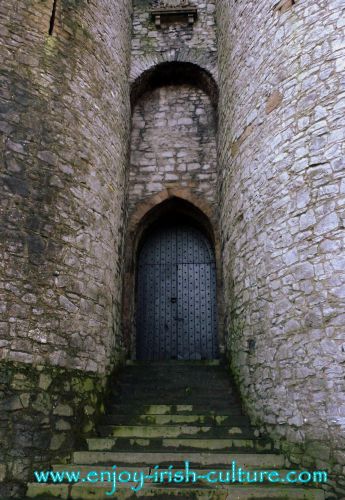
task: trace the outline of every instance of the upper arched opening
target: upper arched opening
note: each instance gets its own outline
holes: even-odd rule
[[[200,89],[208,95],[215,109],[217,108],[218,98],[218,87],[213,77],[208,71],[193,63],[172,61],[173,62],[163,62],[145,71],[136,79],[132,85],[131,94],[132,109],[144,93],[155,90],[157,88],[170,85],[180,85],[187,84]]]

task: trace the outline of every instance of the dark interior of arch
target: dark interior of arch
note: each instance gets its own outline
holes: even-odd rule
[[[211,74],[196,64],[183,62],[168,62],[162,63],[143,73],[141,77],[136,80],[132,86],[131,93],[131,98],[132,110],[140,97],[145,93],[156,89],[163,86],[188,84],[202,90],[208,94],[215,109],[217,108],[218,98],[218,87]]]

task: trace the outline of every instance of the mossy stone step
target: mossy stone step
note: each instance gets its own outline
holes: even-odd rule
[[[153,384],[158,387],[164,387],[168,386],[177,388],[187,386],[206,390],[210,386],[213,388],[230,388],[235,391],[234,386],[227,377],[216,374],[203,374],[187,373],[174,374],[167,373],[163,374],[159,374],[159,378],[154,374],[149,373],[145,375],[139,373],[137,374],[130,374],[124,375],[117,380],[117,383],[121,385],[126,384],[135,384],[135,386],[144,386]],[[186,379],[186,375],[191,375],[190,377]],[[199,384],[208,384],[204,386]]]
[[[33,483],[29,483],[26,495],[26,498],[36,498],[40,500],[47,500],[59,498],[60,499],[69,499],[69,493],[71,486],[67,484],[51,484]],[[97,498],[102,498],[101,496]]]
[[[113,451],[121,449],[142,448],[153,450],[162,450],[168,448],[172,451],[181,450],[191,451],[196,450],[212,451],[217,450],[226,451],[235,450],[239,452],[241,449],[250,450],[255,450],[256,452],[271,451],[273,447],[271,441],[257,439],[225,438],[220,439],[214,438],[201,438],[197,437],[191,438],[182,437],[176,438],[151,438],[135,437],[129,438],[117,437],[111,438],[107,437],[105,438],[91,438],[87,439],[88,447],[89,451],[104,451],[108,450]]]
[[[167,386],[159,387],[152,387],[152,385],[143,384],[141,388],[139,384],[133,388],[133,384],[122,384],[112,390],[111,393],[113,396],[125,394],[126,395],[131,394],[131,396],[144,396],[148,398],[153,397],[155,401],[159,401],[161,397],[169,397],[173,399],[176,397],[184,397],[197,396],[201,399],[204,398],[215,399],[219,397],[229,397],[230,400],[238,399],[238,397],[230,387],[210,387],[209,391],[201,388],[188,386],[180,387]]]
[[[210,451],[218,450],[221,451],[235,451],[239,452],[242,450],[260,452],[273,450],[271,441],[255,439],[242,439],[236,438],[230,439],[224,438],[220,439],[212,438],[187,438],[183,437],[177,438],[147,438],[137,437],[127,438],[119,437],[111,438],[91,438],[87,439],[88,447],[89,451],[100,451],[133,450],[133,452],[138,449],[143,448],[153,451],[162,450],[169,448],[171,452],[178,450],[193,451],[197,450]]]
[[[81,478],[85,477],[90,471],[94,471],[98,473],[105,472],[109,473],[114,471],[114,466],[104,466],[88,464],[89,465],[61,464],[53,464],[51,470],[58,472],[80,472]],[[127,471],[132,473],[140,471],[148,475],[153,468],[149,466],[131,465],[129,466],[116,466],[117,473]],[[193,471],[200,475],[205,474],[210,471],[210,467],[205,466],[192,467]],[[223,466],[221,466],[211,468],[219,472],[227,473],[231,469]],[[282,476],[287,474],[291,470],[285,468],[271,469],[278,472]],[[173,471],[182,470],[178,466],[171,469],[160,467],[158,471],[167,471],[171,470]],[[257,467],[247,467],[247,471],[256,471]],[[184,465],[182,469],[184,469]]]
[[[159,393],[152,392],[152,393],[137,391],[132,391],[129,389],[126,391],[119,390],[118,393],[112,392],[110,397],[117,403],[121,403],[123,404],[129,401],[134,401],[138,405],[146,402],[146,404],[155,404],[158,402],[162,404],[179,404],[202,405],[205,407],[223,408],[230,405],[236,405],[240,406],[240,399],[232,394],[228,394],[223,392],[218,394],[209,394],[195,391],[182,393],[176,392],[163,391]]]
[[[219,453],[202,450],[197,452],[185,452],[181,451],[169,452],[164,450],[159,452],[153,451],[142,452],[120,451],[78,451],[73,453],[73,463],[78,465],[93,464],[120,465],[135,465],[139,464],[152,467],[156,465],[164,466],[165,465],[181,466],[187,461],[193,466],[216,466],[225,467],[232,464],[234,460],[239,467],[252,467],[273,469],[284,468],[285,460],[282,455],[271,453]]]
[[[114,496],[108,496],[111,491],[111,485],[85,483],[70,485],[47,485],[32,483],[28,485],[27,498],[55,499],[58,498],[62,499],[87,500],[91,499],[102,500],[113,498],[121,500],[131,500],[137,498],[150,498],[154,497],[162,499],[173,498],[200,500],[250,500],[248,499],[267,500],[271,499],[278,500],[325,500],[326,496],[324,492],[313,488],[274,485],[256,485],[258,486],[239,485],[218,487],[182,486],[178,487],[156,486],[152,486],[148,485],[139,491],[133,492],[127,484],[127,488],[120,484]]]
[[[219,408],[215,408],[211,405],[189,404],[172,403],[168,404],[147,404],[144,402],[140,404],[138,402],[130,404],[128,402],[115,404],[110,407],[108,414],[116,415],[119,414],[127,414],[131,416],[138,414],[155,415],[180,414],[202,414],[205,416],[227,415],[228,416],[240,416],[242,413],[242,408],[238,405],[229,405],[226,401],[223,407]]]
[[[161,438],[163,435],[165,438],[174,437],[192,436],[205,437],[220,437],[224,438],[235,437],[244,437],[248,439],[252,439],[256,437],[252,429],[247,427],[231,426],[219,426],[214,425],[208,426],[189,425],[189,424],[176,425],[169,424],[171,425],[123,425],[105,426],[99,427],[99,434],[103,437],[146,437],[151,438],[156,437]]]
[[[211,360],[174,360],[154,361],[150,361],[126,360],[126,366],[148,367],[149,369],[153,369],[157,367],[161,367],[165,369],[172,367],[175,369],[179,367],[186,366],[188,369],[197,366],[209,367],[212,366],[221,366],[222,364],[221,360],[217,359],[213,359]]]
[[[211,408],[215,410],[219,409],[234,408],[241,408],[241,404],[239,398],[230,394],[223,394],[222,396],[215,394],[209,397],[205,395],[196,392],[187,394],[169,393],[170,392],[159,394],[140,392],[134,393],[129,390],[125,392],[111,393],[110,397],[115,405],[126,404],[130,401],[132,406],[134,406],[132,398],[134,398],[136,407],[144,404],[147,405],[153,405],[157,403],[169,405],[179,405],[188,404],[205,408]],[[111,409],[114,406],[110,406]]]
[[[144,414],[132,415],[126,414],[120,415],[104,415],[101,420],[102,424],[100,428],[102,429],[106,426],[127,425],[164,425],[166,426],[180,424],[188,424],[208,426],[223,426],[240,428],[249,430],[251,426],[249,419],[243,416],[225,415],[211,415],[209,416],[193,414],[160,414],[156,415]]]

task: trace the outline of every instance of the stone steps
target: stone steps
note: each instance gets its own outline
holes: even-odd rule
[[[132,397],[136,397],[139,399],[155,401],[168,400],[174,401],[180,399],[185,400],[186,397],[204,400],[213,400],[217,401],[220,397],[227,397],[229,402],[239,402],[239,400],[230,388],[210,388],[211,392],[207,399],[206,395],[200,395],[200,391],[196,388],[184,387],[177,389],[171,389],[167,388],[163,389],[158,388],[154,389],[145,387],[142,388],[138,387],[133,390],[130,384],[124,384],[121,388],[111,393],[111,397],[116,397],[118,396],[127,398],[128,396]]]
[[[110,415],[126,414],[131,415],[154,415],[179,414],[187,415],[196,414],[202,414],[205,416],[227,415],[234,416],[239,416],[243,413],[240,406],[229,406],[225,400],[222,405],[217,404],[217,409],[210,405],[200,404],[183,404],[179,403],[161,404],[123,404],[116,404],[110,407],[109,412]]]
[[[28,498],[40,498],[91,499],[106,499],[112,486],[109,482],[90,483],[85,479],[90,470],[97,474],[113,472],[115,464],[117,472],[141,472],[150,475],[157,469],[161,472],[184,471],[186,461],[192,470],[200,476],[205,476],[210,470],[228,472],[236,461],[236,467],[248,471],[273,471],[285,475],[287,471],[284,457],[275,452],[272,441],[264,438],[252,427],[248,418],[244,415],[235,389],[230,380],[226,381],[226,372],[217,359],[215,362],[192,362],[144,363],[130,362],[119,380],[118,388],[112,391],[106,415],[102,417],[95,436],[85,439],[86,449],[78,450],[73,453],[71,465],[58,464],[53,467],[54,472],[80,471],[81,476],[78,484],[29,484]],[[314,488],[272,483],[265,479],[259,484],[213,484],[199,476],[195,484],[185,483],[177,485],[165,479],[160,485],[148,481],[143,490],[133,491],[137,483],[120,484],[114,498],[124,499],[157,497],[162,499],[178,497],[182,499],[284,499],[324,499],[323,492]]]
[[[112,465],[110,464],[124,465],[128,464],[149,466],[160,465],[170,465],[179,466],[188,461],[194,466],[230,466],[234,460],[242,467],[252,466],[261,469],[266,468],[275,469],[284,467],[285,463],[284,456],[272,453],[249,453],[237,454],[222,452],[200,451],[194,452],[178,451],[178,450],[167,452],[166,450],[158,451],[133,452],[129,451],[78,451],[73,454],[73,463],[78,465],[97,464]]]
[[[182,413],[180,414],[141,414],[133,415],[129,414],[109,415],[103,417],[102,421],[104,424],[101,429],[106,426],[111,427],[126,423],[132,423],[133,420],[138,425],[153,425],[170,427],[179,424],[189,424],[205,426],[213,426],[214,428],[218,426],[226,426],[246,429],[251,427],[249,419],[241,415],[239,416],[222,414],[224,415],[212,415],[186,414]],[[108,432],[111,432],[110,427]]]
[[[221,360],[217,359],[213,359],[211,360],[173,360],[151,361],[127,360],[125,365],[128,367],[138,367],[143,368],[147,367],[151,372],[158,368],[163,368],[164,371],[168,368],[172,368],[175,373],[181,367],[186,367],[188,370],[193,369],[198,366],[205,367],[218,367],[222,366]],[[140,373],[144,373],[143,371]]]
[[[204,437],[233,438],[238,437],[252,439],[256,437],[252,429],[245,427],[211,425],[207,426],[183,424],[185,425],[156,425],[148,424],[146,425],[117,425],[100,427],[99,432],[101,437],[109,436],[114,437],[128,437],[155,438],[160,438],[164,435],[164,438],[191,437]]]
[[[164,450],[173,449],[191,451],[206,449],[210,451],[217,450],[225,450],[232,449],[240,453],[242,449],[249,450],[254,450],[258,452],[267,451],[271,451],[273,447],[271,441],[236,438],[223,438],[219,439],[213,438],[202,438],[198,437],[186,438],[163,438],[155,439],[135,437],[129,438],[92,438],[87,440],[89,451],[102,450],[137,449]]]
[[[255,499],[266,500],[270,499],[275,500],[325,500],[325,493],[321,490],[289,486],[278,486],[274,487],[266,485],[254,486],[240,485],[242,486],[230,486],[218,488],[202,487],[198,485],[190,486],[171,487],[147,486],[141,490],[134,493],[131,489],[129,485],[125,486],[121,485],[113,496],[109,496],[111,489],[110,485],[105,486],[103,485],[85,483],[72,485],[50,485],[44,486],[33,483],[29,485],[28,494],[28,498],[41,498],[41,500],[46,500],[55,498],[81,500],[114,498],[126,500],[132,500],[136,498],[150,498],[155,497],[164,500],[171,498],[207,500],[244,500]]]
[[[83,478],[87,475],[90,470],[96,471],[98,473],[113,473],[115,468],[111,466],[101,465],[101,466],[92,464],[75,466],[75,465],[56,464],[52,466],[52,471],[63,472],[65,471],[70,472],[76,471],[80,472],[80,477]],[[149,466],[137,465],[135,466],[117,466],[116,469],[117,473],[127,471],[133,473],[137,472],[139,470],[148,475],[153,468]],[[193,471],[200,475],[206,474],[210,469],[206,466],[199,466],[197,467],[193,467]],[[229,471],[229,468],[217,466],[212,469],[225,474]],[[284,475],[289,472],[289,469],[280,468],[276,469],[273,469]],[[180,467],[176,466],[171,470],[173,471],[181,470],[181,467],[185,466],[181,462]],[[255,467],[248,466],[246,470],[255,471]],[[168,471],[169,469],[162,467],[161,466],[160,471]]]

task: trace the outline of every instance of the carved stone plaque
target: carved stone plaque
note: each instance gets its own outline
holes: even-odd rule
[[[154,20],[157,27],[160,27],[162,21],[167,22],[174,19],[179,18],[184,19],[189,25],[193,25],[197,17],[197,9],[190,4],[189,0],[155,0],[153,3],[153,7],[151,10],[151,14]]]
[[[160,0],[157,2],[157,6],[162,7],[185,7],[189,5],[189,1],[187,0]]]

